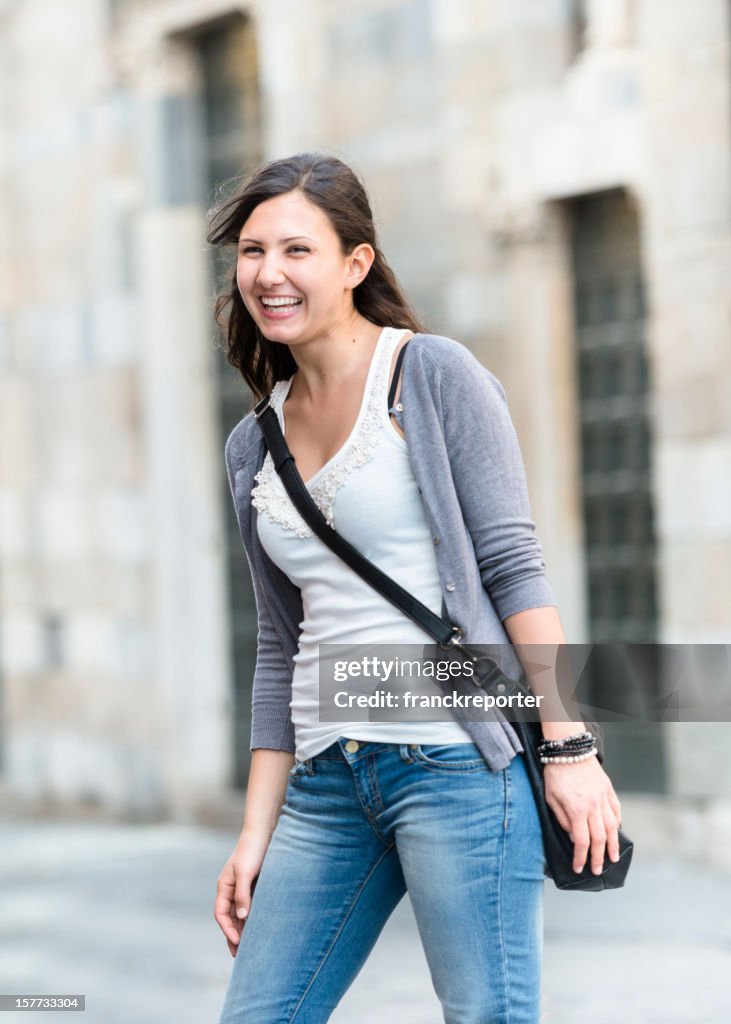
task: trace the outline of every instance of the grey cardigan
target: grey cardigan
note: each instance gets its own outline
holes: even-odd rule
[[[525,475],[519,445],[502,385],[463,344],[444,336],[417,334],[410,340],[403,361],[400,403],[409,459],[431,529],[442,590],[442,616],[463,627],[466,643],[510,644],[502,621],[515,612],[556,603],[545,575],[545,564],[530,512]],[[251,749],[262,747],[295,752],[294,731],[290,715],[291,684],[303,610],[300,591],[268,556],[259,541],[251,491],[266,454],[266,443],[252,411],[237,424],[226,442],[225,458],[239,526],[252,577],[258,616],[257,657],[253,683]],[[522,747],[512,727],[498,714],[486,713],[484,721],[463,723],[492,770],[503,769]],[[507,648],[499,663],[508,674],[518,674],[520,664],[513,649]]]

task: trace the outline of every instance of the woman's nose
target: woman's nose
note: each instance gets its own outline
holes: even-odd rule
[[[260,264],[257,276],[257,281],[260,286],[264,288],[268,288],[282,283],[285,278],[282,268],[276,257],[272,257],[263,259]]]

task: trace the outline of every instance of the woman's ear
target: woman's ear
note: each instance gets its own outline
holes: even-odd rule
[[[347,287],[353,289],[359,285],[367,276],[375,257],[375,252],[372,246],[368,243],[362,243],[356,246],[347,258],[347,267],[345,283]]]

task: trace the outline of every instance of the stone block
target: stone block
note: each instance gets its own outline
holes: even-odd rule
[[[83,303],[67,303],[63,305],[27,307],[18,314],[20,341],[30,354],[30,363],[36,373],[47,375],[63,374],[89,366],[88,332],[85,327],[85,313]]]
[[[97,550],[104,558],[131,563],[142,563],[151,553],[151,548],[153,528],[146,494],[135,490],[109,489],[96,495],[90,502]]]
[[[719,767],[726,762],[729,743],[731,739],[731,724],[727,722],[684,722],[666,724],[664,731],[669,792],[675,797],[702,801],[701,809],[707,811],[710,800],[731,798],[731,779],[726,772],[719,771]],[[704,757],[688,758],[688,749],[704,751]]]
[[[693,541],[731,541],[731,437],[711,437],[693,442],[665,441],[655,447],[656,492],[659,497],[657,513],[660,536],[668,540],[689,543]]]
[[[44,633],[41,618],[35,611],[15,609],[11,607],[4,611],[0,619],[0,656],[6,696],[10,685],[9,676],[20,676],[41,671],[45,666]]]
[[[18,612],[34,612],[38,606],[40,590],[38,582],[39,574],[37,564],[16,560],[4,559],[0,551],[0,563],[2,567],[0,574],[0,616],[11,610]]]
[[[107,367],[130,366],[140,357],[140,335],[139,309],[135,298],[122,294],[111,294],[99,298],[92,303],[91,314],[92,344],[95,364]]]
[[[33,486],[37,478],[39,466],[39,454],[36,443],[35,414],[35,397],[32,381],[19,374],[13,374],[0,381],[0,481],[4,490],[25,490]]]
[[[92,560],[76,563],[72,567],[56,562],[45,562],[37,567],[38,589],[43,595],[44,606],[49,609],[61,613],[87,608],[125,617],[146,617],[151,615],[151,592],[148,565],[129,564],[97,556]]]
[[[665,543],[661,548],[663,559],[660,566],[662,589],[663,632],[666,642],[690,643],[707,642],[731,642],[731,541],[696,541],[689,539]]]
[[[501,278],[484,275],[472,274],[465,272],[451,276],[448,280],[446,289],[445,310],[450,329],[458,337],[478,335],[486,330],[500,329],[504,326],[506,316],[504,283]]]
[[[77,491],[49,488],[37,497],[38,547],[40,556],[52,560],[57,559],[65,561],[88,558],[93,555],[93,535],[91,509],[88,497]]]
[[[0,492],[0,559],[5,563],[28,557],[33,549],[32,521],[30,505],[30,495],[25,491],[15,491],[3,488]]]
[[[76,609],[67,614],[65,626],[65,669],[70,672],[90,676],[114,676],[118,674],[118,668],[114,619],[107,612],[90,609]]]
[[[14,361],[11,345],[10,331],[8,321],[8,317],[5,313],[0,313],[0,370],[5,371],[13,367]],[[0,277],[0,294],[6,290],[3,286],[4,283]],[[0,275],[3,269],[0,265]]]
[[[663,167],[663,173],[668,191],[666,217],[672,216],[673,227],[679,231],[691,228],[695,230],[704,229],[723,230],[728,224],[730,200],[731,161],[725,139],[717,137],[704,145],[693,145],[672,163]],[[714,131],[718,137],[718,125]]]
[[[140,746],[107,736],[81,735],[75,731],[59,729],[18,729],[9,739],[6,750],[6,776],[12,791],[30,799],[44,799],[66,803],[82,802],[118,811],[143,813],[155,813],[161,811],[164,798],[159,754],[149,746]]]

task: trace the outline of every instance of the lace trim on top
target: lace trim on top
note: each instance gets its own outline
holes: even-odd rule
[[[348,441],[322,468],[306,486],[330,526],[334,526],[333,507],[336,494],[355,468],[370,460],[377,443],[378,435],[384,424],[384,411],[381,407],[388,382],[388,374],[395,341],[402,333],[386,328],[386,336],[376,356],[377,362],[359,416],[359,421]],[[251,493],[252,503],[260,513],[264,511],[272,521],[304,538],[313,536],[313,532],[292,502],[275,468],[271,455],[268,450],[261,469],[254,477],[255,483]],[[276,382],[271,392],[270,401],[282,425],[282,406],[292,378]]]

